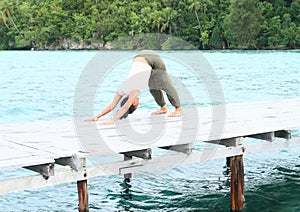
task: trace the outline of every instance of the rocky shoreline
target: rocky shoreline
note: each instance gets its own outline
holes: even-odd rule
[[[26,49],[35,50],[108,50],[112,49],[112,48],[109,42],[105,42],[103,43],[95,41],[96,42],[91,42],[87,43],[82,41],[74,41],[67,39],[63,39],[56,43],[51,44],[49,45],[45,45],[42,47],[35,45],[34,45],[31,47],[26,48]]]
[[[108,42],[103,42],[95,41],[91,42],[77,41],[73,41],[69,39],[63,39],[55,43],[53,43],[49,45],[45,45],[42,47],[35,45],[29,46],[24,48],[16,49],[14,50],[36,50],[40,51],[47,50],[102,50],[125,50],[125,49],[114,43]],[[294,48],[282,46],[277,46],[279,47],[265,48],[241,49],[231,48],[216,48],[198,49],[201,50],[299,50],[300,48]],[[163,49],[163,48],[160,50],[195,50],[197,49],[193,47],[188,45],[188,43],[184,43],[186,44],[180,44],[181,48],[169,46],[169,49]],[[143,48],[140,45],[129,47],[128,44],[126,50],[143,49],[154,49],[152,48]]]

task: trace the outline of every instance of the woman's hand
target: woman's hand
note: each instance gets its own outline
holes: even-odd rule
[[[111,120],[104,121],[99,124],[101,125],[109,125],[114,123],[115,122],[112,118]]]
[[[98,117],[96,116],[94,117],[93,117],[83,120],[86,122],[91,122],[99,120],[98,119]]]

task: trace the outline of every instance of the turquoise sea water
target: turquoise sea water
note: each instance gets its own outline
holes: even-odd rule
[[[157,171],[157,173],[140,173],[135,175],[129,188],[124,185],[122,176],[105,177],[90,179],[88,183],[90,211],[229,211],[230,190],[229,181],[229,176],[223,173],[225,160],[215,160],[204,163],[183,165],[167,171]],[[80,76],[86,65],[97,52],[93,51],[0,51],[0,89],[1,93],[0,110],[0,124],[13,123],[64,118],[73,116],[73,100],[75,89]],[[300,51],[209,51],[203,53],[213,68],[223,89],[224,98],[226,102],[246,102],[300,97]],[[245,185],[246,211],[300,211],[300,148],[279,150],[244,156],[245,170]],[[77,205],[78,201],[76,183],[68,184],[0,196],[1,211],[77,211]],[[95,98],[95,112],[107,104],[113,96],[116,89],[127,73],[129,61],[125,61],[114,70],[110,71],[102,83]],[[210,104],[205,87],[177,65],[167,59],[167,63],[170,73],[186,85],[193,94],[197,105],[202,106]],[[143,93],[141,97],[141,109],[157,109],[149,93]],[[0,176],[17,176],[22,174],[22,170],[1,170]]]

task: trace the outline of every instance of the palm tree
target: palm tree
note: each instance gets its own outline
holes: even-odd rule
[[[20,33],[20,32],[15,23],[13,19],[12,10],[13,5],[11,1],[7,0],[2,0],[0,3],[0,14],[2,23],[9,29],[9,27],[8,23],[9,23],[14,26],[15,29]]]
[[[199,10],[202,14],[205,14],[207,9],[207,6],[212,4],[213,3],[209,0],[190,0],[190,6],[188,8],[195,14],[198,25],[199,33],[199,40],[202,36],[204,34],[208,32],[203,31],[203,27],[201,26],[201,22],[198,14]],[[202,48],[204,48],[204,44],[202,42]]]
[[[172,21],[176,16],[177,12],[172,9],[173,8],[167,7],[162,10],[163,20],[164,20],[162,25],[161,28],[161,32],[168,30],[168,33],[171,34],[172,34]]]
[[[7,18],[3,11],[0,11],[1,22],[0,23],[3,24],[9,29],[9,25],[7,23]]]
[[[152,25],[153,30],[156,26],[157,28],[157,33],[160,33],[161,31],[161,27],[163,22],[162,15],[160,11],[154,11],[151,15],[153,20]]]
[[[199,11],[201,7],[201,3],[200,2],[196,0],[192,0],[190,5],[189,8],[192,12],[193,11],[196,17],[198,25],[199,31],[199,37],[201,37],[202,31],[200,20],[198,15],[198,11]]]

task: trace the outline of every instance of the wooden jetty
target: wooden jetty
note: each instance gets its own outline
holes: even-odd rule
[[[79,211],[88,211],[88,202],[87,179],[96,177],[114,175],[123,175],[127,178],[131,178],[131,173],[142,171],[152,170],[175,166],[185,163],[202,162],[219,158],[227,158],[227,163],[231,171],[231,211],[238,211],[243,210],[245,201],[244,194],[244,178],[243,155],[281,148],[300,146],[300,137],[292,137],[292,132],[300,129],[300,98],[270,101],[228,104],[197,108],[185,108],[183,117],[177,118],[169,118],[164,115],[150,116],[150,111],[137,111],[125,120],[118,121],[116,125],[102,126],[94,122],[84,122],[82,118],[63,120],[56,120],[0,125],[0,171],[16,168],[24,168],[38,173],[34,175],[5,179],[0,180],[0,194],[3,195],[8,193],[77,181],[79,201]],[[245,137],[260,139],[255,142],[242,142]],[[167,153],[155,155],[155,148]],[[90,160],[90,165],[86,162]]]

